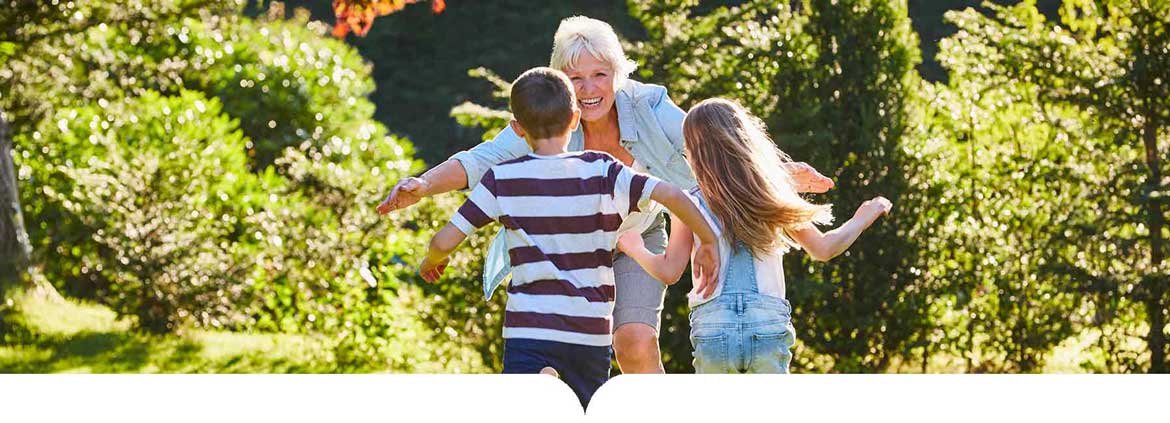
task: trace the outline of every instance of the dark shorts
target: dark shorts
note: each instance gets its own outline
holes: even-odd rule
[[[577,396],[583,407],[586,407],[594,392],[609,378],[612,353],[611,347],[602,347],[581,345],[542,340],[510,338],[505,340],[503,374],[536,374],[546,366],[555,369]]]

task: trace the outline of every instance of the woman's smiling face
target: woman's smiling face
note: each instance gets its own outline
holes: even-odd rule
[[[614,106],[614,97],[615,91],[613,66],[587,53],[582,53],[575,66],[562,70],[568,75],[574,86],[578,105],[581,110],[581,119],[587,122],[592,122],[600,120],[606,116]]]

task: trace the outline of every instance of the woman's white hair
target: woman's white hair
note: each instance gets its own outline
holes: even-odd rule
[[[550,67],[563,71],[576,66],[581,56],[585,51],[613,68],[615,84],[619,86],[636,68],[637,64],[626,56],[617,35],[610,25],[603,21],[583,16],[574,16],[562,20],[555,34]]]

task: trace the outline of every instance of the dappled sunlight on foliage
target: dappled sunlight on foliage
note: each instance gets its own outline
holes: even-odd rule
[[[244,0],[142,0],[98,2],[16,0],[0,12],[0,112],[11,128],[20,204],[32,247],[33,276],[69,297],[58,304],[24,296],[0,304],[0,371],[189,372],[491,372],[502,368],[504,293],[485,301],[481,288],[483,252],[493,229],[474,234],[455,255],[441,282],[427,285],[414,271],[427,242],[463,201],[464,193],[439,196],[386,216],[374,211],[395,181],[424,171],[420,157],[445,157],[483,129],[486,140],[507,124],[508,81],[485,66],[470,70],[487,96],[458,94],[438,67],[425,75],[385,73],[376,93],[370,64],[344,39],[350,31],[363,36],[375,19],[411,6],[413,0],[335,0],[324,23],[272,1],[253,19]],[[797,337],[792,368],[798,372],[1167,372],[1170,263],[1165,259],[1170,231],[1170,2],[1068,0],[1045,16],[1032,0],[950,11],[954,34],[938,42],[938,62],[948,75],[943,82],[924,81],[915,69],[921,58],[904,0],[698,2],[671,0],[629,0],[627,10],[646,35],[624,45],[640,66],[632,78],[666,86],[673,101],[685,109],[708,97],[733,97],[763,119],[781,149],[836,180],[836,188],[808,198],[833,205],[839,223],[876,194],[890,198],[895,207],[841,256],[822,264],[796,250],[784,260]],[[690,276],[668,290],[660,337],[667,372],[693,372],[685,296]],[[453,136],[413,144],[374,120],[376,99],[382,114],[439,103],[437,96],[464,103],[431,119],[411,118],[398,129]],[[489,51],[472,39],[452,56],[473,57],[507,76],[516,51],[545,51],[551,40],[526,39]],[[347,38],[380,59],[403,33],[374,31],[369,39]],[[504,10],[501,22],[548,19],[571,8],[558,2],[543,11]],[[454,8],[435,19],[481,19]],[[473,39],[483,34],[460,27],[451,33]],[[451,120],[475,130],[448,131]],[[432,0],[435,14],[447,4]]]
[[[1165,154],[1168,66],[1156,65],[1170,59],[1164,6],[1127,2],[1064,2],[1061,27],[1043,16],[1031,1],[1012,7],[988,5],[989,16],[972,9],[948,14],[960,31],[941,43],[940,62],[951,74],[945,86],[919,80],[909,68],[917,59],[903,13],[892,1],[803,2],[797,7],[755,1],[698,15],[674,2],[633,1],[630,10],[645,23],[652,39],[634,44],[643,79],[670,86],[672,98],[685,106],[711,96],[733,96],[765,119],[780,148],[837,179],[837,187],[825,197],[842,211],[873,194],[886,194],[896,206],[844,256],[822,265],[790,257],[786,267],[799,340],[794,361],[804,371],[1040,371],[1054,349],[1090,329],[1102,334],[1084,351],[1080,368],[1092,371],[1145,371],[1159,355],[1132,354],[1132,340],[1165,323],[1165,264],[1150,264],[1150,257],[1164,255],[1165,247],[1151,247],[1150,216],[1165,216],[1165,208],[1150,208],[1168,185],[1149,175],[1166,175]],[[683,326],[674,333],[685,334],[684,304],[670,301],[663,321]],[[687,341],[665,339],[663,348],[686,352]]]
[[[263,201],[245,193],[265,190],[265,183],[248,171],[242,137],[228,118],[220,114],[219,103],[188,91],[169,99],[150,92],[135,100],[100,103],[106,107],[60,110],[33,133],[33,142],[24,144],[33,154],[19,162],[22,168],[32,169],[29,179],[41,181],[40,192],[27,193],[34,197],[27,203],[37,216],[56,215],[52,223],[31,219],[42,224],[36,234],[54,234],[55,245],[41,244],[59,258],[46,264],[47,271],[55,280],[83,282],[122,313],[136,316],[143,326],[157,332],[173,330],[180,321],[194,321],[207,326],[237,326],[245,320],[238,306],[248,295],[240,284],[224,286],[220,281],[240,280],[247,272],[245,252],[250,241],[242,232],[240,217]]]
[[[1170,106],[1170,66],[1158,66],[1170,59],[1165,6],[1127,2],[1064,2],[1061,25],[1051,22],[1028,1],[1013,7],[988,5],[989,16],[972,9],[947,14],[960,30],[940,43],[939,61],[950,74],[948,84],[924,82],[911,69],[918,60],[903,8],[882,1],[806,2],[798,6],[755,1],[700,12],[684,3],[648,0],[630,2],[631,13],[645,24],[651,40],[630,44],[643,80],[669,86],[672,99],[684,107],[713,96],[733,97],[764,118],[781,149],[837,179],[837,187],[825,196],[840,211],[880,193],[894,200],[895,209],[843,256],[821,265],[795,254],[785,264],[799,332],[794,361],[800,371],[906,371],[1033,372],[1051,368],[1048,359],[1059,359],[1061,368],[1103,372],[1131,372],[1157,369],[1159,342],[1149,328],[1166,325],[1166,282],[1165,245],[1149,228],[1152,221],[1165,221],[1166,161]],[[661,346],[668,371],[690,372],[685,280],[668,292]],[[499,129],[507,122],[505,113],[466,103],[451,112],[463,124]],[[471,73],[507,90],[482,68]],[[1152,339],[1144,353],[1133,345],[1141,338]],[[1162,223],[1161,240],[1170,235]]]
[[[912,273],[920,245],[908,235],[918,225],[921,194],[908,189],[907,179],[916,163],[905,155],[906,144],[921,112],[916,90],[920,81],[912,70],[919,57],[903,4],[875,1],[813,2],[796,8],[786,3],[753,1],[699,15],[670,1],[633,1],[630,9],[647,27],[651,40],[634,44],[634,54],[644,62],[639,72],[645,80],[669,86],[672,98],[685,108],[705,98],[720,96],[737,99],[766,122],[779,147],[798,161],[806,161],[836,181],[836,187],[815,202],[833,203],[837,221],[845,221],[862,202],[881,194],[894,202],[894,211],[865,233],[847,253],[826,264],[815,264],[798,252],[786,260],[787,292],[793,304],[798,343],[793,364],[801,372],[850,372],[886,370],[892,357],[909,355],[926,335],[924,297],[915,292]],[[675,336],[663,343],[678,357],[690,350],[685,305],[682,295],[669,295],[664,323]],[[689,360],[670,363],[673,371],[690,371]]]
[[[184,332],[189,326],[223,330],[298,333],[321,337],[331,352],[327,358],[347,371],[483,372],[491,341],[478,327],[465,325],[465,310],[451,312],[414,273],[414,258],[432,232],[459,199],[451,198],[387,217],[375,214],[386,182],[421,170],[410,143],[391,136],[371,116],[369,68],[351,48],[325,36],[326,28],[301,14],[288,21],[256,21],[234,14],[235,5],[226,2],[178,3],[160,0],[149,6],[164,12],[147,21],[124,21],[105,4],[77,12],[109,19],[77,33],[50,34],[14,54],[1,70],[15,95],[0,98],[14,125],[20,181],[35,256],[47,278],[68,294],[97,300],[151,332]],[[478,274],[467,273],[464,285],[477,287]],[[466,263],[477,250],[460,255]]]
[[[995,318],[983,324],[1003,327],[991,333],[1010,339],[1004,353],[1016,356],[1026,371],[1040,362],[1048,349],[1078,331],[1100,328],[1106,335],[1098,337],[1099,356],[1088,358],[1086,365],[1095,371],[1166,371],[1165,346],[1167,264],[1166,260],[1166,207],[1158,199],[1170,184],[1160,176],[1167,174],[1165,139],[1170,132],[1170,87],[1161,81],[1170,81],[1170,4],[1121,1],[1102,2],[1066,1],[1061,8],[1061,25],[1048,21],[1029,1],[1010,7],[993,5],[990,17],[969,9],[947,14],[961,30],[941,43],[940,60],[952,72],[950,113],[939,113],[938,125],[949,126],[940,134],[965,143],[956,147],[990,160],[987,165],[957,167],[970,183],[956,194],[970,204],[961,207],[974,216],[971,223],[1000,233],[966,248],[984,259],[1010,260],[996,267],[1000,275],[985,282],[996,302],[983,305]],[[1147,337],[1150,355],[1143,358],[1124,352],[1129,337]]]

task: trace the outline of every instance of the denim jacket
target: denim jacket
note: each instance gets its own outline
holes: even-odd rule
[[[683,121],[686,113],[670,100],[665,87],[628,80],[615,93],[615,106],[617,111],[621,145],[652,175],[686,190],[697,186],[695,178],[684,156]],[[457,153],[450,158],[460,162],[467,174],[468,189],[474,188],[486,172],[496,164],[528,154],[532,151],[525,140],[516,135],[510,127],[506,127],[490,141],[486,141],[468,150]],[[502,228],[489,246],[484,267],[483,285],[485,298],[490,298],[494,290],[510,274],[510,264]],[[568,151],[584,151],[584,137],[582,125],[578,125],[567,147]]]

